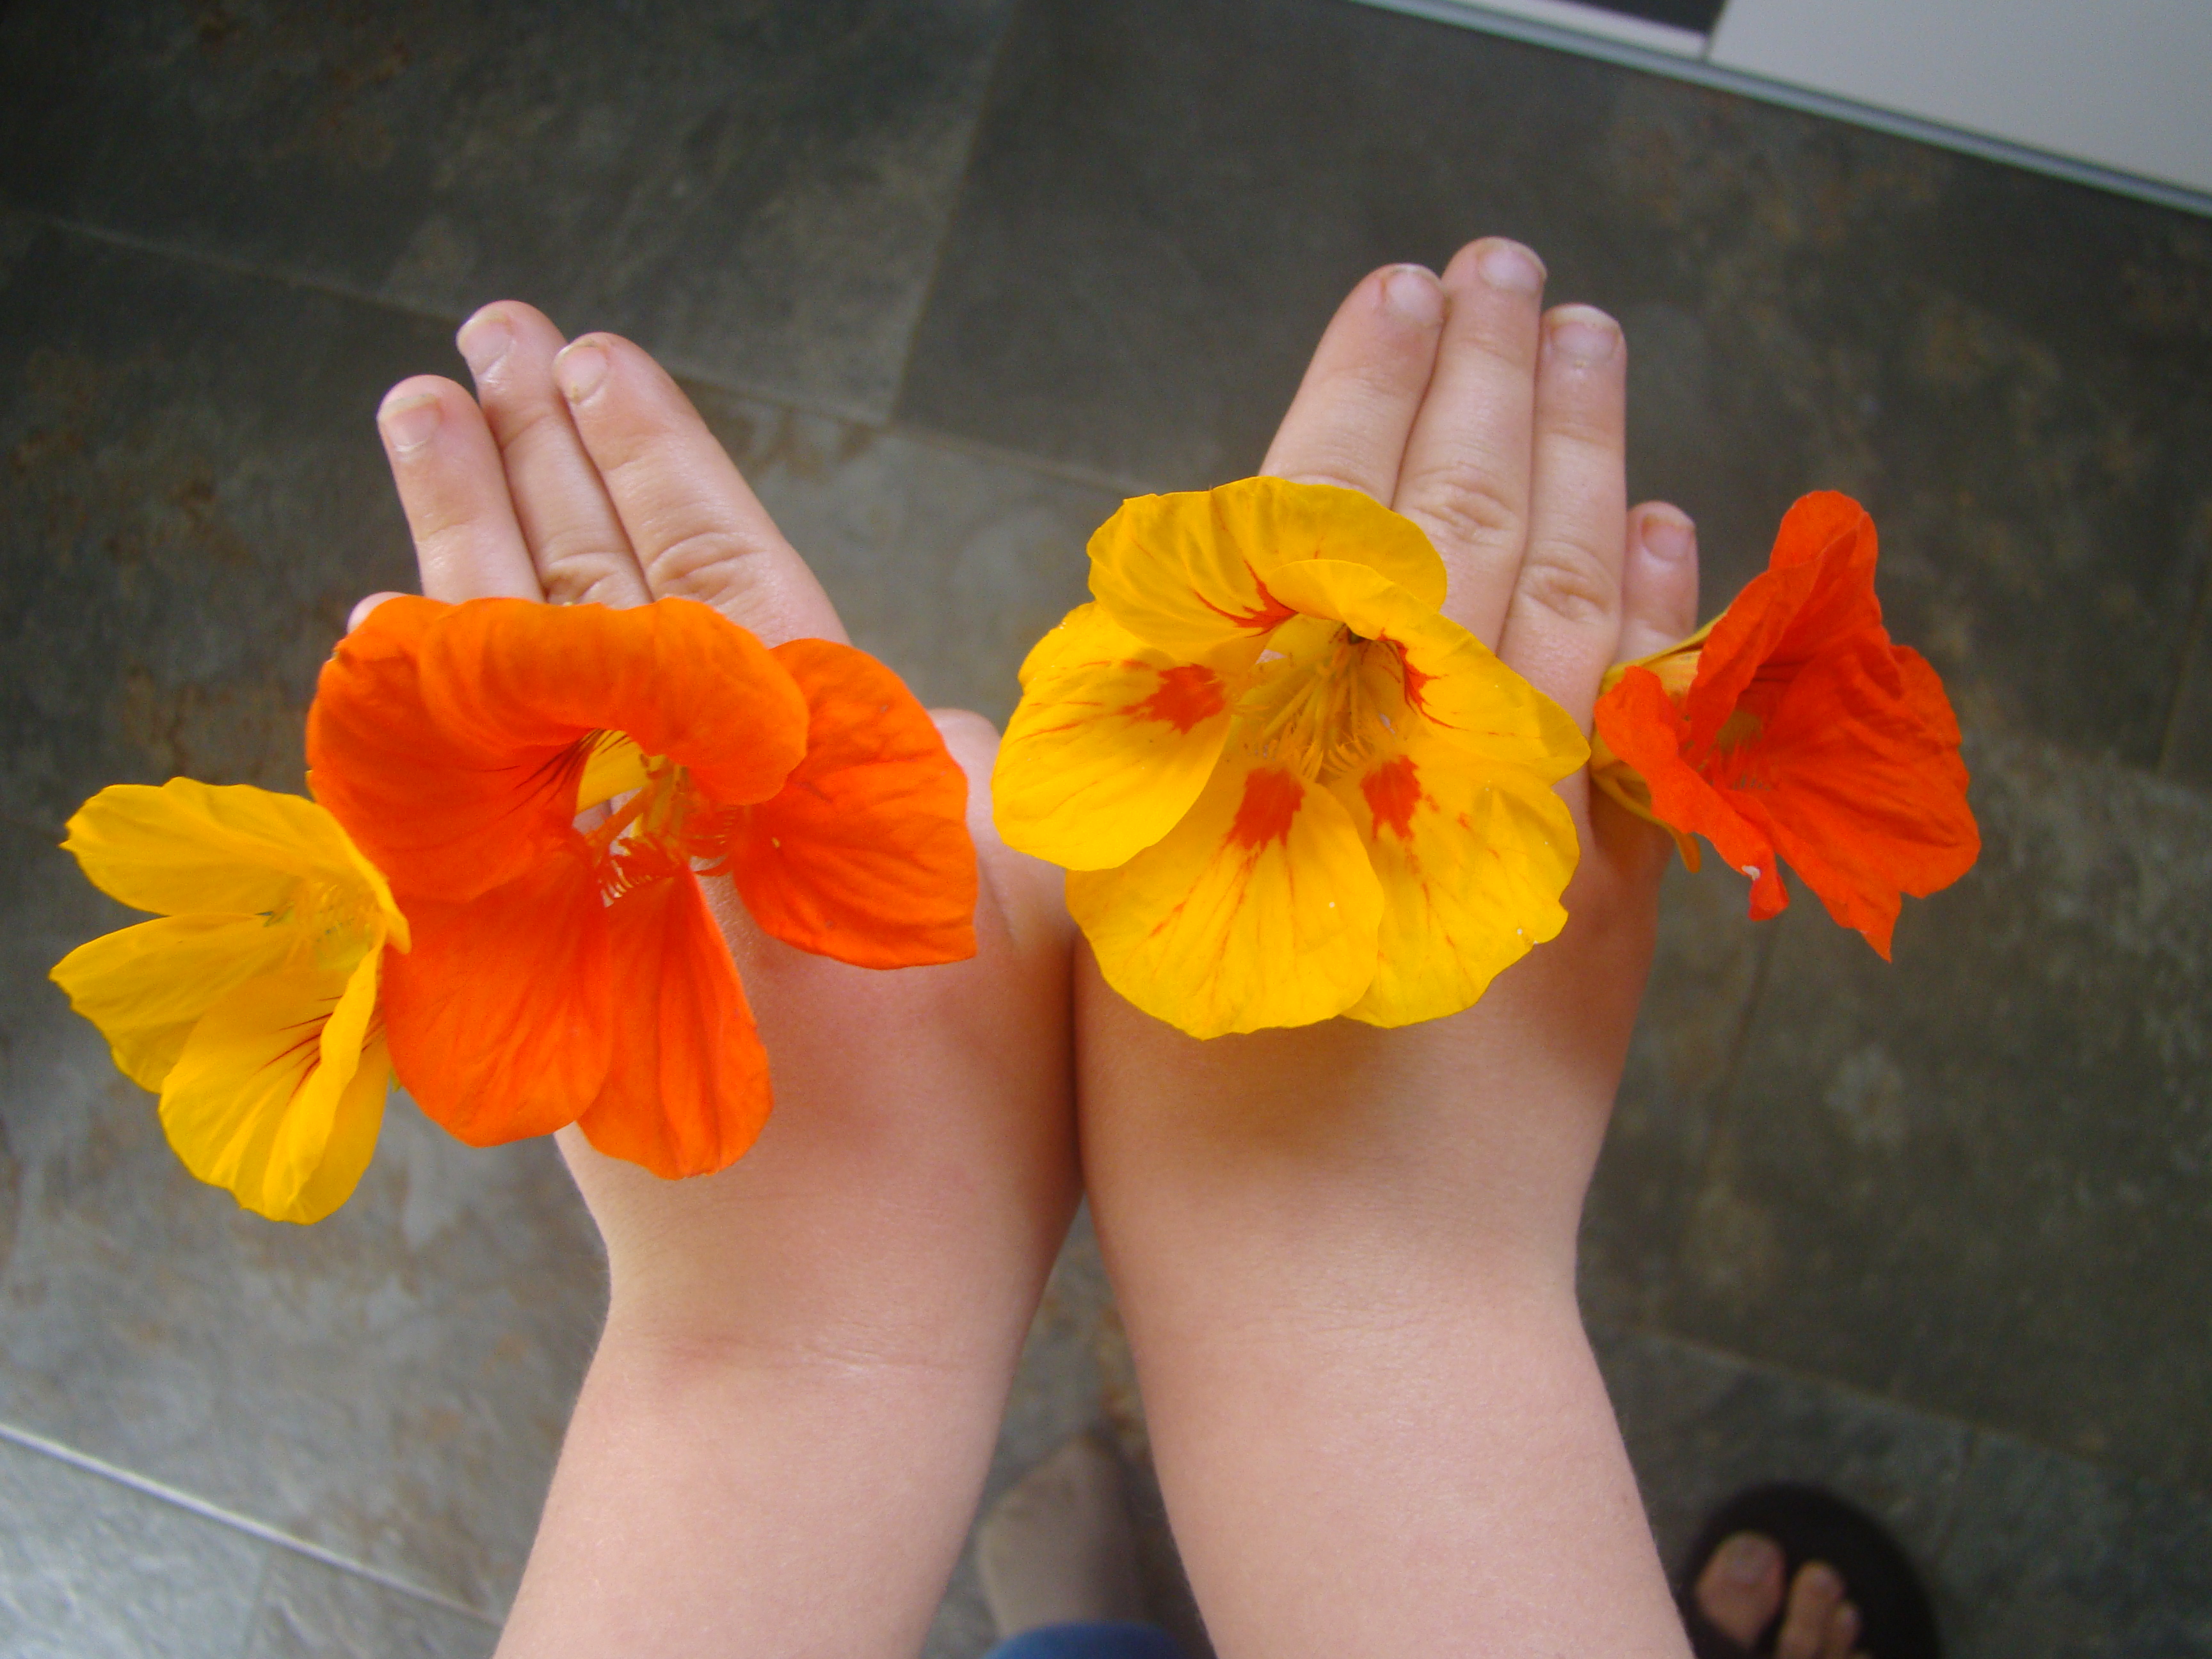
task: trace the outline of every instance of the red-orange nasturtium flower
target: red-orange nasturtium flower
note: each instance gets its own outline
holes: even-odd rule
[[[629,611],[484,599],[458,605],[406,597],[386,601],[341,643],[323,672],[307,733],[314,789],[390,883],[412,927],[414,950],[387,958],[384,1009],[395,1071],[426,1111],[465,1142],[486,1146],[578,1123],[595,1146],[670,1178],[720,1170],[750,1146],[772,1103],[767,1057],[700,876],[726,874],[761,929],[803,950],[874,968],[949,962],[973,955],[976,866],[964,819],[966,781],[926,714],[892,672],[854,647],[807,639],[770,648],[706,605],[672,598]],[[579,812],[604,805],[604,822],[580,830]]]
[[[1673,832],[1691,869],[1698,866],[1692,835],[1701,835],[1752,881],[1751,915],[1760,920],[1779,914],[1789,900],[1778,866],[1786,860],[1841,925],[1858,930],[1886,959],[1903,893],[1923,897],[1959,879],[1980,851],[1957,722],[1935,670],[1916,652],[1890,641],[1873,586],[1878,545],[1872,518],[1850,497],[1822,491],[1801,498],[1784,518],[1766,571],[1753,580],[1720,617],[1679,645],[1612,672],[1596,708],[1593,780],[1624,805]]]

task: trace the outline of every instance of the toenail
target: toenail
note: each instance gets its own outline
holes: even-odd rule
[[[1845,1588],[1839,1575],[1825,1563],[1815,1562],[1806,1566],[1798,1576],[1798,1587],[1805,1593],[1825,1598],[1841,1598]]]
[[[1593,365],[1604,362],[1613,356],[1620,337],[1617,325],[1601,313],[1586,309],[1559,318],[1553,325],[1549,335],[1553,349],[1570,361]]]
[[[1408,265],[1395,270],[1387,277],[1383,285],[1383,301],[1390,311],[1401,319],[1425,327],[1439,325],[1443,316],[1443,296],[1437,278],[1424,268]]]
[[[379,415],[380,426],[394,450],[402,453],[412,453],[428,442],[441,422],[440,401],[435,393],[426,393],[386,404]]]
[[[579,341],[565,348],[555,360],[556,377],[564,395],[572,402],[581,402],[589,397],[605,380],[610,363],[605,349],[589,341]]]
[[[1766,1540],[1755,1534],[1743,1534],[1731,1537],[1721,1547],[1718,1564],[1723,1577],[1739,1585],[1754,1585],[1765,1579],[1774,1565],[1775,1547]]]
[[[1492,288],[1522,294],[1540,293],[1546,276],[1544,267],[1530,250],[1513,241],[1498,240],[1487,243],[1476,258],[1477,270]]]
[[[480,382],[512,347],[513,328],[504,315],[495,312],[480,312],[465,324],[456,337],[456,345],[474,375]]]

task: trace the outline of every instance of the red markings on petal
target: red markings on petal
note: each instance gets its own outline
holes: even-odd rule
[[[1424,798],[1417,767],[1410,756],[1401,754],[1375,768],[1361,779],[1361,790],[1378,830],[1388,827],[1402,840],[1410,840],[1412,817]]]
[[[1156,720],[1173,726],[1179,733],[1187,733],[1204,721],[1220,713],[1226,706],[1218,676],[1202,665],[1183,663],[1158,672],[1159,686],[1148,696],[1121,711],[1130,717]],[[1146,665],[1133,662],[1125,665],[1138,669]]]
[[[1231,844],[1249,849],[1259,850],[1273,842],[1286,842],[1291,824],[1304,800],[1305,787],[1295,775],[1282,768],[1255,768],[1246,778],[1244,793],[1228,834]]]
[[[1201,592],[1195,595],[1206,608],[1242,629],[1255,632],[1268,632],[1299,614],[1295,609],[1279,599],[1267,587],[1264,580],[1247,568],[1261,601],[1258,609],[1233,611],[1214,604]]]

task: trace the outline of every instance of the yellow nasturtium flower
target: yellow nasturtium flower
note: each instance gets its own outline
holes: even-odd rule
[[[1588,745],[1567,714],[1442,614],[1445,568],[1419,527],[1359,492],[1255,477],[1212,490],[1129,500],[1091,540],[1092,604],[1077,608],[1031,651],[994,778],[997,821],[1008,843],[1068,868],[1068,901],[1109,983],[1138,1006],[1196,1036],[1307,1024],[1340,1014],[1389,1027],[1438,1017],[1473,1005],[1497,973],[1564,925],[1559,897],[1578,857],[1572,821],[1551,785],[1586,763]]]
[[[391,1072],[377,1011],[380,966],[386,942],[405,951],[409,930],[384,881],[324,807],[305,799],[246,787],[212,787],[180,777],[160,787],[113,786],[95,795],[70,819],[64,844],[95,885],[126,904],[161,916],[83,945],[56,965],[52,976],[107,1039],[119,1069],[161,1097],[160,1112],[170,1144],[195,1176],[230,1190],[243,1206],[273,1219],[311,1223],[333,1212],[356,1187],[374,1147]]]

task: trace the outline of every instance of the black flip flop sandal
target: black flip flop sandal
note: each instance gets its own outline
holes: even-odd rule
[[[1785,1555],[1785,1586],[1807,1562],[1823,1561],[1838,1571],[1862,1620],[1857,1647],[1874,1659],[1940,1659],[1940,1645],[1929,1598],[1906,1555],[1874,1519],[1819,1487],[1778,1482],[1747,1490],[1728,1501],[1709,1519],[1690,1552],[1676,1588],[1677,1599],[1697,1659],[1751,1659],[1772,1655],[1781,1621],[1779,1613],[1747,1650],[1715,1626],[1695,1605],[1694,1584],[1723,1541],[1739,1532],[1753,1532],[1774,1540]]]

